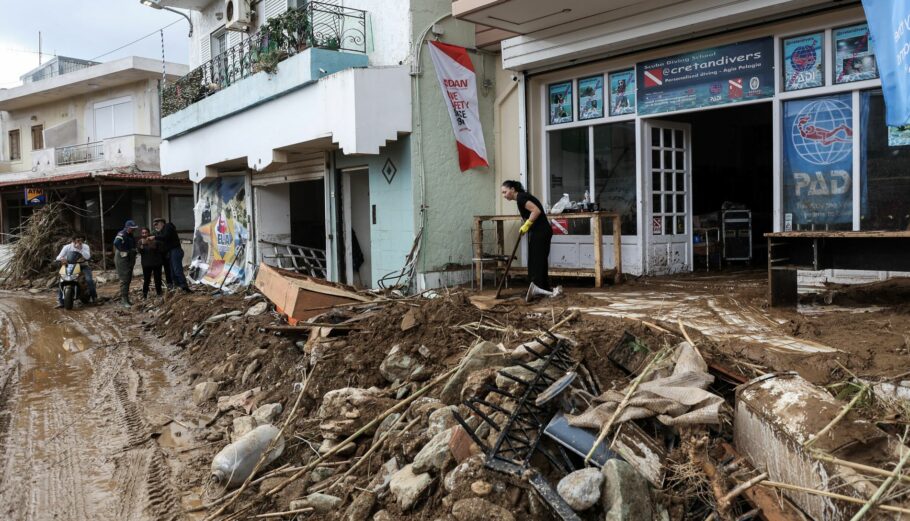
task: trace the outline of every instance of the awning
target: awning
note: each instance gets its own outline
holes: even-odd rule
[[[183,179],[172,176],[163,176],[158,172],[119,172],[108,171],[104,172],[81,172],[59,175],[36,177],[0,182],[0,189],[19,187],[78,186],[82,185],[113,184],[137,184],[161,186],[183,186],[192,184],[188,179]]]

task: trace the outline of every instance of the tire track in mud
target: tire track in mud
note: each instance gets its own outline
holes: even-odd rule
[[[0,518],[30,520],[70,519],[165,520],[183,518],[179,498],[171,482],[171,470],[146,418],[143,401],[168,400],[160,375],[157,389],[145,373],[156,370],[160,357],[152,356],[141,340],[119,348],[97,349],[92,348],[124,341],[125,335],[101,307],[62,316],[45,312],[43,321],[35,317],[34,308],[50,307],[31,298],[0,298]],[[48,325],[47,314],[56,320]]]

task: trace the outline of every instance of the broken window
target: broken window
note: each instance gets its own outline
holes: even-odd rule
[[[43,132],[43,125],[36,125],[31,127],[32,150],[38,150],[44,148]]]
[[[906,174],[910,168],[910,126],[902,127],[888,127],[885,122],[885,104],[881,90],[862,92],[862,103],[861,126],[862,131],[861,154],[861,204],[860,229],[865,230],[910,230],[910,179]]]
[[[16,161],[21,160],[20,139],[20,132],[17,128],[16,130],[12,130],[8,132],[9,140],[9,161]]]

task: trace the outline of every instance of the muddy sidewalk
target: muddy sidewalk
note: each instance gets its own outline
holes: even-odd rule
[[[133,316],[105,307],[81,308],[68,313],[53,309],[52,298],[3,293],[0,300],[0,444],[0,518],[24,520],[77,519],[116,520],[177,519],[183,518],[172,476],[180,472],[180,461],[171,449],[160,445],[172,437],[172,412],[184,410],[189,392],[173,370],[179,368],[172,352],[132,326]]]

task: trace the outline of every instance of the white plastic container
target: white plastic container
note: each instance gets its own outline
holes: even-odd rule
[[[270,424],[257,427],[223,449],[214,457],[211,467],[212,481],[221,486],[231,488],[241,485],[252,472],[259,459],[270,443],[279,434],[279,429]],[[273,461],[282,454],[284,447],[284,438],[279,438],[263,465],[263,468]]]

